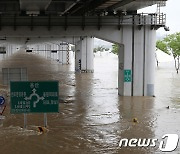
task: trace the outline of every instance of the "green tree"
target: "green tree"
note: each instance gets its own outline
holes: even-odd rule
[[[156,43],[156,48],[157,48],[166,53],[169,55],[171,54],[168,49],[167,45],[164,41],[158,40]]]
[[[93,49],[94,54],[95,53],[99,51],[100,51],[100,56],[101,54],[101,52],[108,51],[109,49],[110,48],[106,48],[103,46],[98,46],[98,47]]]
[[[112,47],[112,51],[111,52],[117,55],[118,55],[119,51],[119,45],[117,44],[113,44]]]
[[[168,53],[172,53],[172,54],[174,58],[175,64],[175,68],[178,74],[180,67],[180,32],[172,34],[171,34],[165,37],[160,43],[157,43],[156,42],[156,47],[167,53],[168,50]],[[161,44],[159,45],[157,45],[157,44]]]

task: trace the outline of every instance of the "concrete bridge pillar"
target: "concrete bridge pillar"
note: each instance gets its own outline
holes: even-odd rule
[[[75,70],[81,72],[94,72],[94,57],[93,52],[94,42],[94,38],[90,37],[82,37],[77,43],[75,47]]]
[[[58,51],[59,58],[59,62],[63,64],[64,65],[65,64],[69,64],[67,62],[67,58],[68,46],[63,44],[59,46],[59,53]]]
[[[58,48],[57,44],[52,43],[51,46],[51,52],[50,50],[51,55],[51,59],[56,60],[57,58],[57,52]]]
[[[46,57],[46,53],[45,49],[46,51],[45,46],[44,44],[41,44],[41,51],[42,49],[41,54],[43,57]]]
[[[36,44],[37,51],[35,51],[38,55],[39,53],[40,47],[39,43],[37,46]]]
[[[12,55],[12,45],[8,44],[6,48],[6,53],[8,57]]]
[[[151,29],[151,27],[147,25],[140,28],[141,27],[134,26],[130,25],[132,26],[126,26],[122,27],[122,44],[119,45],[119,78],[118,82],[119,90],[119,95],[126,96],[153,96],[154,94],[154,85],[155,57],[155,49],[156,35],[156,31]]]
[[[47,44],[45,45],[46,53],[46,58],[49,59],[51,58],[51,45]]]
[[[154,30],[149,30],[147,27],[145,30],[145,79],[144,84],[145,82],[144,87],[144,96],[154,96],[154,90],[155,74],[155,54],[156,38],[156,31]]]

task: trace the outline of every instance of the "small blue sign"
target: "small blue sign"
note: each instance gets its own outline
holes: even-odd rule
[[[5,101],[4,97],[0,96],[0,105],[4,105]]]

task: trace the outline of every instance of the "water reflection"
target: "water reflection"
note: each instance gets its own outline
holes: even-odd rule
[[[27,67],[29,80],[59,80],[60,114],[48,114],[48,118],[49,132],[40,135],[37,131],[36,126],[43,125],[43,114],[28,115],[28,130],[24,130],[19,126],[23,126],[23,115],[9,115],[9,106],[5,113],[6,119],[2,128],[0,126],[0,137],[2,139],[2,151],[7,154],[40,153],[50,153],[54,154],[65,153],[106,153],[110,154],[119,153],[127,154],[134,153],[142,154],[147,153],[159,153],[158,146],[154,148],[131,147],[117,147],[121,138],[156,138],[161,139],[162,135],[169,133],[175,133],[180,134],[179,129],[180,124],[179,99],[179,88],[180,80],[179,76],[171,72],[169,74],[169,69],[158,69],[156,73],[156,98],[146,97],[120,97],[117,95],[118,91],[117,86],[117,71],[118,59],[109,55],[108,57],[98,56],[95,57],[95,73],[75,73],[73,64],[72,66],[61,65],[54,61],[48,60],[38,55],[21,52],[0,63],[0,67]],[[8,91],[8,88],[1,86],[1,89]],[[133,118],[137,118],[138,122],[133,122]],[[165,108],[170,105],[169,109]]]
[[[178,134],[180,137],[180,108],[179,110],[180,104],[180,99],[179,95],[180,89],[179,91],[180,83],[180,79],[179,74],[176,74],[176,72],[174,68],[174,63],[168,63],[168,67],[166,63],[166,65],[162,65],[156,72],[156,94],[157,96],[155,100],[155,111],[158,117],[156,121],[156,125],[155,134],[160,140],[164,134],[172,133],[173,134]],[[177,153],[177,151],[180,151],[180,146],[178,146],[178,147],[174,153]]]

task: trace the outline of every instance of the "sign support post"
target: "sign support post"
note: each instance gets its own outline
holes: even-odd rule
[[[24,113],[24,129],[27,129],[27,115],[28,114]]]
[[[44,127],[47,127],[47,113],[44,113]]]

